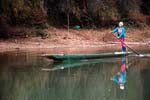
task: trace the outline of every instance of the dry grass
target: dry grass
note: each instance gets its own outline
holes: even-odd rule
[[[119,41],[111,35],[111,29],[101,29],[97,30],[89,29],[84,29],[78,30],[70,29],[69,33],[68,30],[64,29],[59,29],[52,27],[50,29],[49,27],[48,33],[51,33],[48,35],[51,35],[51,39],[57,41],[57,42],[62,41],[69,41],[69,40],[73,42],[80,42],[84,41],[85,43],[85,41],[92,42],[109,42],[114,41],[112,42]],[[145,29],[147,28],[143,29],[127,29],[127,37],[126,41],[129,42],[149,42],[150,40],[150,30],[149,28]]]

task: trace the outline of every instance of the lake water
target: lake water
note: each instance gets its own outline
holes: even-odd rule
[[[72,61],[68,61],[61,63],[53,63],[47,59],[39,56],[40,55],[35,53],[19,52],[9,52],[5,53],[1,53],[0,56],[0,100],[150,100],[150,58],[127,57],[119,58],[108,59],[104,59],[85,61],[78,61],[74,62]],[[117,75],[124,60],[127,67],[126,72],[127,76],[126,78],[125,89],[123,90],[120,89],[118,84],[111,80],[111,78]]]

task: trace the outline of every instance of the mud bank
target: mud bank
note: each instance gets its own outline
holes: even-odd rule
[[[121,50],[120,43],[118,42],[92,42],[94,43],[90,42],[82,42],[79,44],[77,44],[73,43],[75,44],[70,43],[66,44],[58,43],[59,44],[53,43],[36,42],[27,41],[29,42],[23,42],[25,43],[21,42],[20,43],[10,42],[0,42],[0,52],[16,51],[20,51],[37,52],[42,52],[46,51],[44,52],[59,53],[80,53],[100,51],[103,52],[115,51],[119,51]],[[149,50],[150,52],[150,42],[126,42],[126,44],[130,47],[140,51],[145,50]]]

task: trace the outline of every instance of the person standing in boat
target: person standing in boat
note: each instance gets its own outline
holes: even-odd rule
[[[126,36],[126,30],[123,26],[123,22],[119,22],[119,26],[113,30],[112,29],[112,34],[117,33],[118,35],[119,40],[120,39],[122,50],[122,52],[126,52],[125,40]]]

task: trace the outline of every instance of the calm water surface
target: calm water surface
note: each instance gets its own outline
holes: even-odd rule
[[[144,58],[126,57],[126,65],[128,66],[127,73],[125,88],[124,90],[121,90],[117,84],[110,79],[114,76],[120,71],[120,67],[124,58],[110,59],[104,59],[89,61],[77,61],[75,62],[67,61],[63,63],[55,63],[53,64],[48,60],[34,53],[28,53],[24,52],[20,53],[14,52],[6,53],[0,54],[0,100],[150,100],[150,58]]]

